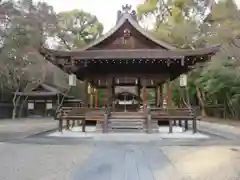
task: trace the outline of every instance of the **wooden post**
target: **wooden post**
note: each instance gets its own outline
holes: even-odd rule
[[[188,120],[185,120],[185,131],[189,130],[188,129]]]
[[[63,128],[63,121],[60,117],[59,122],[59,132],[62,132]]]
[[[99,107],[98,106],[98,89],[96,89],[95,96],[95,108]]]
[[[168,80],[166,83],[167,98],[167,107],[170,107],[168,108],[172,107],[172,93],[171,86],[171,82]]]
[[[86,132],[86,121],[85,116],[82,121],[82,132]]]
[[[169,133],[173,133],[173,123],[171,119],[169,119]]]
[[[144,110],[146,110],[148,103],[148,97],[146,96],[148,96],[147,92],[148,94],[146,86],[146,79],[144,79],[143,82],[143,104]]]
[[[193,125],[192,124],[193,128],[193,133],[197,133],[197,125],[196,118],[194,118],[192,123]]]
[[[158,97],[159,91],[158,90],[158,86],[155,86],[154,90],[155,88],[155,106],[158,107],[158,103],[159,99]]]
[[[163,86],[162,83],[159,87],[159,94],[158,92],[159,98],[159,104],[158,102],[159,107],[162,107],[163,105]]]
[[[167,107],[170,108],[172,107],[172,98],[171,85],[169,79],[166,83],[166,89],[167,93],[166,91],[167,95]],[[172,133],[173,131],[173,122],[170,118],[169,123],[169,133]]]
[[[141,82],[140,84],[141,81],[139,77],[138,79],[137,90],[137,94],[139,98],[140,99],[141,99]],[[139,109],[140,107],[140,101],[138,103]]]
[[[86,78],[84,81],[84,95],[85,93],[84,98],[84,105],[87,109],[88,105],[88,102],[89,104],[88,99],[88,81]]]
[[[90,107],[93,108],[93,94],[91,92],[90,97]]]
[[[103,133],[107,133],[108,131],[108,115],[105,111],[104,115],[103,128]]]
[[[149,133],[152,133],[151,118],[151,115],[149,111],[148,113],[147,118],[147,129],[146,127],[147,133],[151,134]]]
[[[66,129],[69,130],[70,126],[70,120],[66,120]]]
[[[108,91],[107,89],[108,93],[107,106],[110,107],[111,105],[112,90],[112,78],[109,77],[107,80],[107,85]]]

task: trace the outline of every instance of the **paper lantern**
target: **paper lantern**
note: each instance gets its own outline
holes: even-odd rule
[[[70,74],[69,77],[69,86],[76,86],[76,81],[77,79],[75,74]]]
[[[90,94],[92,93],[92,88],[90,84],[88,84],[88,91],[87,89],[89,95]]]
[[[182,74],[181,76],[180,74],[180,86],[182,87],[186,87],[187,85],[187,75],[186,74]]]
[[[28,103],[28,108],[29,110],[33,110],[34,108],[34,103]]]
[[[46,102],[46,109],[48,110],[53,108],[53,107],[52,103],[48,102],[47,104]]]

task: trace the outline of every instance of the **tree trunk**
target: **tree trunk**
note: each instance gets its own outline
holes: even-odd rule
[[[204,100],[203,94],[201,92],[200,88],[196,86],[196,90],[198,99],[201,107],[201,114],[204,118],[206,115]]]
[[[13,108],[12,115],[12,119],[15,119],[16,117],[17,110],[17,106],[19,102],[21,96],[17,96],[16,92],[14,95],[13,102]]]
[[[26,97],[25,98],[22,102],[19,110],[18,117],[19,118],[23,117],[22,116],[22,111],[25,103],[28,98],[28,96]]]

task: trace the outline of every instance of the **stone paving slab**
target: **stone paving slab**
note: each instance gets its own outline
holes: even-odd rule
[[[77,169],[73,178],[75,180],[82,180],[80,179],[89,180],[97,179],[100,180],[158,180],[168,180],[168,178],[181,179],[182,175],[176,170],[167,157],[161,150],[149,147],[142,149],[142,146],[129,145],[124,146],[116,146],[110,149],[106,148],[102,148],[97,151],[95,155],[91,157],[87,163],[81,168]]]

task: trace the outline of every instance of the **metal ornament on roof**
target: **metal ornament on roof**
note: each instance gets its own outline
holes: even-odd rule
[[[181,76],[180,74],[180,87],[186,87],[187,85],[187,75],[186,74],[182,74]]]

